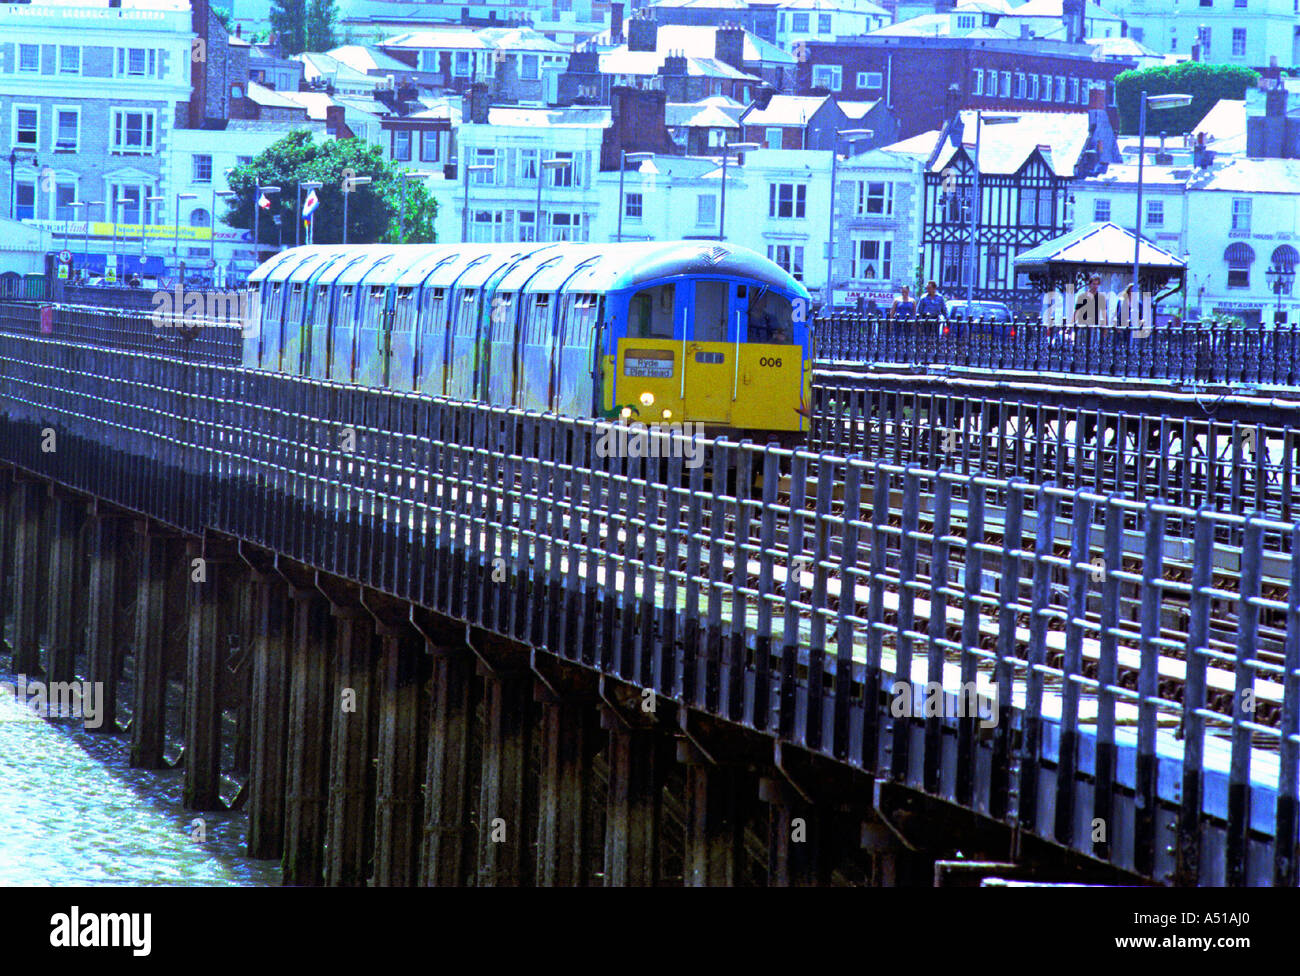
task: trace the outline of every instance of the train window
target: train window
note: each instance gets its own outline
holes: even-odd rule
[[[724,342],[727,337],[728,284],[720,281],[697,281],[695,287],[695,313],[693,338],[697,341],[712,342]]]
[[[748,341],[757,343],[786,344],[793,343],[792,312],[789,300],[766,289],[750,297],[748,319]]]
[[[541,345],[546,343],[546,337],[551,327],[549,301],[550,293],[543,293],[533,296],[534,303],[529,332],[527,341],[533,344]]]
[[[673,317],[675,290],[674,284],[663,284],[639,291],[630,299],[628,319],[628,335],[632,337],[673,339]]]
[[[373,300],[383,300],[387,286],[381,285],[372,285],[370,288],[370,298]]]
[[[514,324],[513,307],[513,293],[499,293],[493,297],[491,305],[491,320],[493,337],[500,342],[509,336]]]

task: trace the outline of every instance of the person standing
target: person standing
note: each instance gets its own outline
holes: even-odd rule
[[[937,291],[937,284],[933,279],[926,283],[926,292],[917,303],[916,310],[918,318],[937,321],[946,317],[946,301]]]
[[[889,318],[900,322],[913,320],[916,316],[916,305],[910,295],[909,286],[902,285],[900,296],[895,299],[891,307]]]

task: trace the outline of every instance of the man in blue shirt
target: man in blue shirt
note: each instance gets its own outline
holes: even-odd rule
[[[937,283],[931,279],[926,286],[926,293],[917,304],[917,314],[919,318],[928,319],[938,319],[946,317],[946,303],[944,298],[937,293]]]

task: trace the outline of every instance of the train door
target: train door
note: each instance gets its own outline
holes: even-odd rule
[[[666,282],[642,288],[629,298],[625,336],[617,344],[616,351],[613,407],[615,411],[627,410],[645,422],[665,419],[679,422],[682,418],[682,381],[679,373],[686,299],[690,282]]]
[[[257,368],[260,363],[261,334],[263,330],[262,307],[262,287],[260,283],[246,288],[246,302],[243,335],[243,352],[242,365],[246,368]]]
[[[698,279],[690,283],[691,294],[687,304],[687,320],[682,359],[684,400],[683,409],[685,418],[696,422],[729,423],[735,396],[737,341],[747,305],[746,287],[724,280]]]
[[[297,374],[301,372],[303,359],[304,299],[308,285],[305,281],[293,281],[287,283],[283,333],[282,368],[286,373]]]
[[[352,382],[354,374],[353,368],[357,311],[357,303],[355,291],[358,286],[349,284],[335,286],[337,293],[336,307],[332,335],[329,379],[341,382]]]
[[[267,287],[267,298],[264,310],[261,347],[261,368],[277,371],[281,369],[282,340],[284,297],[289,282],[281,281],[271,281]]]
[[[486,360],[483,366],[486,402],[496,405],[508,406],[513,404],[516,366],[516,295],[499,291],[493,296],[487,329]]]
[[[331,307],[331,289],[329,284],[317,284],[314,289],[309,316],[310,337],[308,355],[308,375],[314,378],[321,379],[328,377],[330,343],[330,332],[329,325],[333,317]]]
[[[419,392],[442,396],[445,370],[444,357],[446,342],[446,288],[426,286],[421,289],[417,336],[415,341],[418,373],[416,380],[416,388]]]
[[[554,296],[548,292],[541,292],[524,296],[522,337],[520,358],[518,406],[524,409],[544,411],[549,409],[551,398],[551,381],[554,357],[554,324],[552,303]]]
[[[388,333],[391,314],[394,289],[388,285],[375,283],[367,284],[363,281],[359,286],[361,290],[357,331],[355,382],[367,386],[385,386],[388,351]]]
[[[591,416],[594,399],[593,388],[593,341],[601,309],[598,294],[577,292],[563,295],[563,322],[560,334],[561,346],[557,364],[558,370],[555,409],[557,413],[567,416]]]
[[[455,304],[451,331],[446,396],[456,400],[470,400],[474,398],[474,389],[478,319],[479,289],[472,287],[467,287],[457,290],[453,297]]]
[[[415,377],[415,332],[417,313],[416,288],[403,286],[396,289],[388,336],[387,372],[383,384],[391,389],[408,390],[414,389]]]

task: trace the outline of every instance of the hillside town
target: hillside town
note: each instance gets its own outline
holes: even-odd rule
[[[1099,252],[1134,252],[1134,233],[1175,290],[1160,306],[1186,318],[1226,316],[1257,323],[1293,317],[1300,151],[1300,4],[1295,0],[1106,0],[961,0],[662,0],[642,4],[580,0],[461,4],[337,0],[324,23],[282,38],[293,1],[234,0],[229,10],[205,0],[36,0],[0,4],[0,109],[8,119],[9,205],[0,239],[0,273],[57,273],[112,285],[183,278],[234,285],[276,250],[317,239],[312,225],[343,199],[337,188],[306,183],[238,191],[238,173],[282,139],[304,131],[313,145],[357,139],[400,175],[402,219],[394,240],[411,240],[405,188],[423,186],[431,239],[443,242],[702,240],[742,244],[782,266],[824,307],[885,311],[906,286],[915,297],[933,280],[941,295],[1034,312],[1055,263],[1095,261]],[[1129,77],[1162,77],[1211,79],[1186,97],[1151,92],[1141,113]]]

